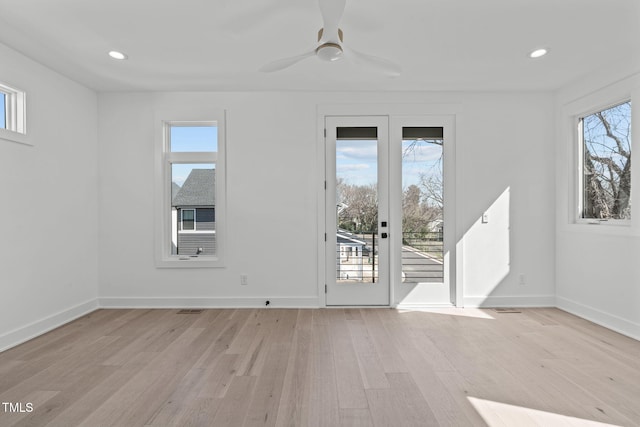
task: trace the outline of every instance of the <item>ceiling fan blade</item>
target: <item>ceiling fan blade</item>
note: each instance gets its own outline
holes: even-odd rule
[[[295,56],[274,61],[264,65],[259,69],[262,72],[272,72],[281,70],[289,67],[303,60],[308,57],[315,55],[315,50],[302,54]]]
[[[323,29],[322,42],[329,42],[340,43],[341,41],[338,35],[339,26],[346,4],[346,0],[319,0],[319,4],[323,20]]]
[[[395,77],[400,75],[402,71],[402,67],[399,65],[389,60],[382,58],[362,53],[349,48],[345,48],[346,54],[352,57],[356,62],[361,63],[369,67],[380,71],[390,76]]]

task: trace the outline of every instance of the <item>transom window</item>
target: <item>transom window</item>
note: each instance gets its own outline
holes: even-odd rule
[[[578,133],[580,141],[580,203],[579,207],[581,218],[595,221],[620,220],[630,220],[631,213],[631,102],[627,101],[580,117],[578,121]]]

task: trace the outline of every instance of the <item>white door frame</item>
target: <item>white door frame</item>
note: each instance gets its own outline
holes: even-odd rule
[[[463,307],[464,278],[462,274],[463,255],[462,237],[457,235],[458,226],[461,216],[456,207],[462,206],[455,191],[457,178],[462,172],[455,169],[456,157],[455,141],[457,124],[461,113],[461,104],[383,104],[367,103],[365,104],[326,104],[317,106],[316,162],[317,190],[316,196],[317,206],[317,271],[318,307],[326,307],[325,291],[326,287],[325,221],[326,214],[324,181],[326,160],[324,130],[326,116],[389,116],[391,126],[399,120],[405,118],[423,118],[444,119],[440,122],[445,124],[445,137],[448,141],[448,150],[445,154],[446,185],[445,194],[449,203],[445,221],[445,233],[451,237],[452,241],[448,242],[449,264],[449,277],[451,281],[452,299],[456,307]],[[390,291],[391,306],[395,307],[395,297],[394,284],[391,282]],[[410,306],[431,306],[428,304],[419,304],[415,302]],[[392,266],[391,274],[395,274]]]

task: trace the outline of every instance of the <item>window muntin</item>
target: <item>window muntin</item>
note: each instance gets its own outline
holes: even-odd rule
[[[593,221],[624,220],[629,220],[631,216],[631,101],[626,101],[604,109],[579,117],[578,122],[578,133],[580,142],[579,211],[580,218]]]

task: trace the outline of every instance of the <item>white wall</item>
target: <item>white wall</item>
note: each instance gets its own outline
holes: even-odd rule
[[[459,282],[464,286],[465,305],[551,305],[554,300],[554,171],[552,162],[554,126],[552,94],[368,93],[331,93],[309,92],[273,93],[220,93],[112,93],[99,95],[99,153],[100,165],[99,294],[103,306],[260,305],[267,297],[280,306],[318,305],[317,259],[318,243],[317,191],[322,175],[317,158],[317,106],[332,104],[457,104],[457,230],[464,262]],[[179,103],[217,107],[228,110],[227,131],[228,245],[225,269],[157,269],[154,263],[154,108]],[[490,224],[479,224],[480,215],[490,209]],[[249,286],[240,286],[239,274],[248,274]],[[524,274],[526,285],[518,285],[518,275]]]
[[[0,216],[2,227],[0,251],[0,350],[67,321],[96,307],[97,285],[97,98],[95,93],[59,75],[0,44],[0,81],[27,92],[27,134],[32,146],[0,139],[0,180],[3,189]]]
[[[575,224],[571,209],[576,205],[572,197],[574,193],[575,159],[573,155],[574,141],[571,136],[571,112],[584,108],[602,107],[630,96],[632,97],[633,129],[640,129],[640,115],[637,108],[640,103],[640,66],[629,63],[611,67],[582,79],[557,94],[558,123],[557,130],[557,188],[556,247],[557,253],[556,290],[558,307],[640,340],[640,242],[640,218],[638,193],[636,189],[640,188],[640,176],[637,167],[632,169],[632,221],[630,226],[585,225]],[[640,151],[640,142],[632,141],[634,153]]]

